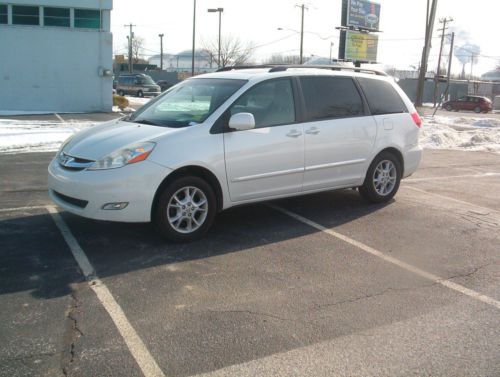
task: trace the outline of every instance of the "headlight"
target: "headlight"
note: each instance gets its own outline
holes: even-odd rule
[[[62,144],[57,153],[57,155],[60,155],[63,151],[66,146],[71,140],[74,136],[74,134],[70,136],[62,143]]]
[[[120,168],[126,165],[131,164],[145,160],[153,150],[156,144],[152,142],[143,142],[141,143],[133,144],[131,145],[116,151],[106,156],[95,162],[92,166],[87,169],[91,170],[96,170]]]

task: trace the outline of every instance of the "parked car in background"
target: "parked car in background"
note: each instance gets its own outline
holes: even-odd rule
[[[155,83],[160,86],[161,90],[161,92],[163,92],[165,91],[174,85],[174,84],[171,83],[165,80],[160,80]]]
[[[442,108],[448,111],[457,111],[464,110],[473,111],[477,113],[481,113],[482,112],[486,113],[492,111],[492,103],[490,99],[486,97],[478,96],[465,96],[455,100],[448,101],[442,104]]]
[[[157,85],[150,76],[143,74],[131,74],[129,75],[123,75],[119,76],[118,81],[116,88],[118,94],[123,96],[127,94],[136,96],[141,97],[153,97],[159,95],[161,92],[160,86]]]
[[[147,104],[127,118],[118,119],[82,131],[65,142],[49,167],[49,190],[52,201],[68,211],[87,218],[127,222],[152,222],[165,237],[175,241],[188,241],[201,237],[210,227],[217,213],[232,206],[335,189],[356,188],[366,200],[376,203],[389,202],[398,190],[401,180],[416,171],[421,159],[422,149],[418,142],[421,120],[412,103],[397,84],[383,73],[369,70],[341,72],[329,69],[298,66],[278,66],[270,68],[230,70],[198,76],[186,80]]]

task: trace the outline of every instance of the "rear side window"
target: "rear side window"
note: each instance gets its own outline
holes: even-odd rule
[[[400,96],[391,84],[385,81],[366,78],[357,78],[358,81],[366,97],[372,115],[378,115],[409,112]]]
[[[300,80],[306,107],[306,121],[311,121],[325,119],[351,117],[364,115],[364,106],[360,95],[352,79],[347,77],[321,77],[316,76],[312,77],[301,77]]]

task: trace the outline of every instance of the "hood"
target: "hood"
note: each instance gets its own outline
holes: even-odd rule
[[[114,120],[97,126],[92,127],[76,134],[64,148],[64,152],[71,156],[91,160],[97,160],[119,149],[131,144],[146,141],[150,141],[159,136],[171,133],[178,132],[180,129],[146,125],[118,120]]]

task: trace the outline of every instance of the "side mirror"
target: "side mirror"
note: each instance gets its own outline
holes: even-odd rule
[[[255,120],[253,114],[249,113],[239,113],[232,115],[229,121],[229,128],[240,131],[252,129],[255,127]]]

